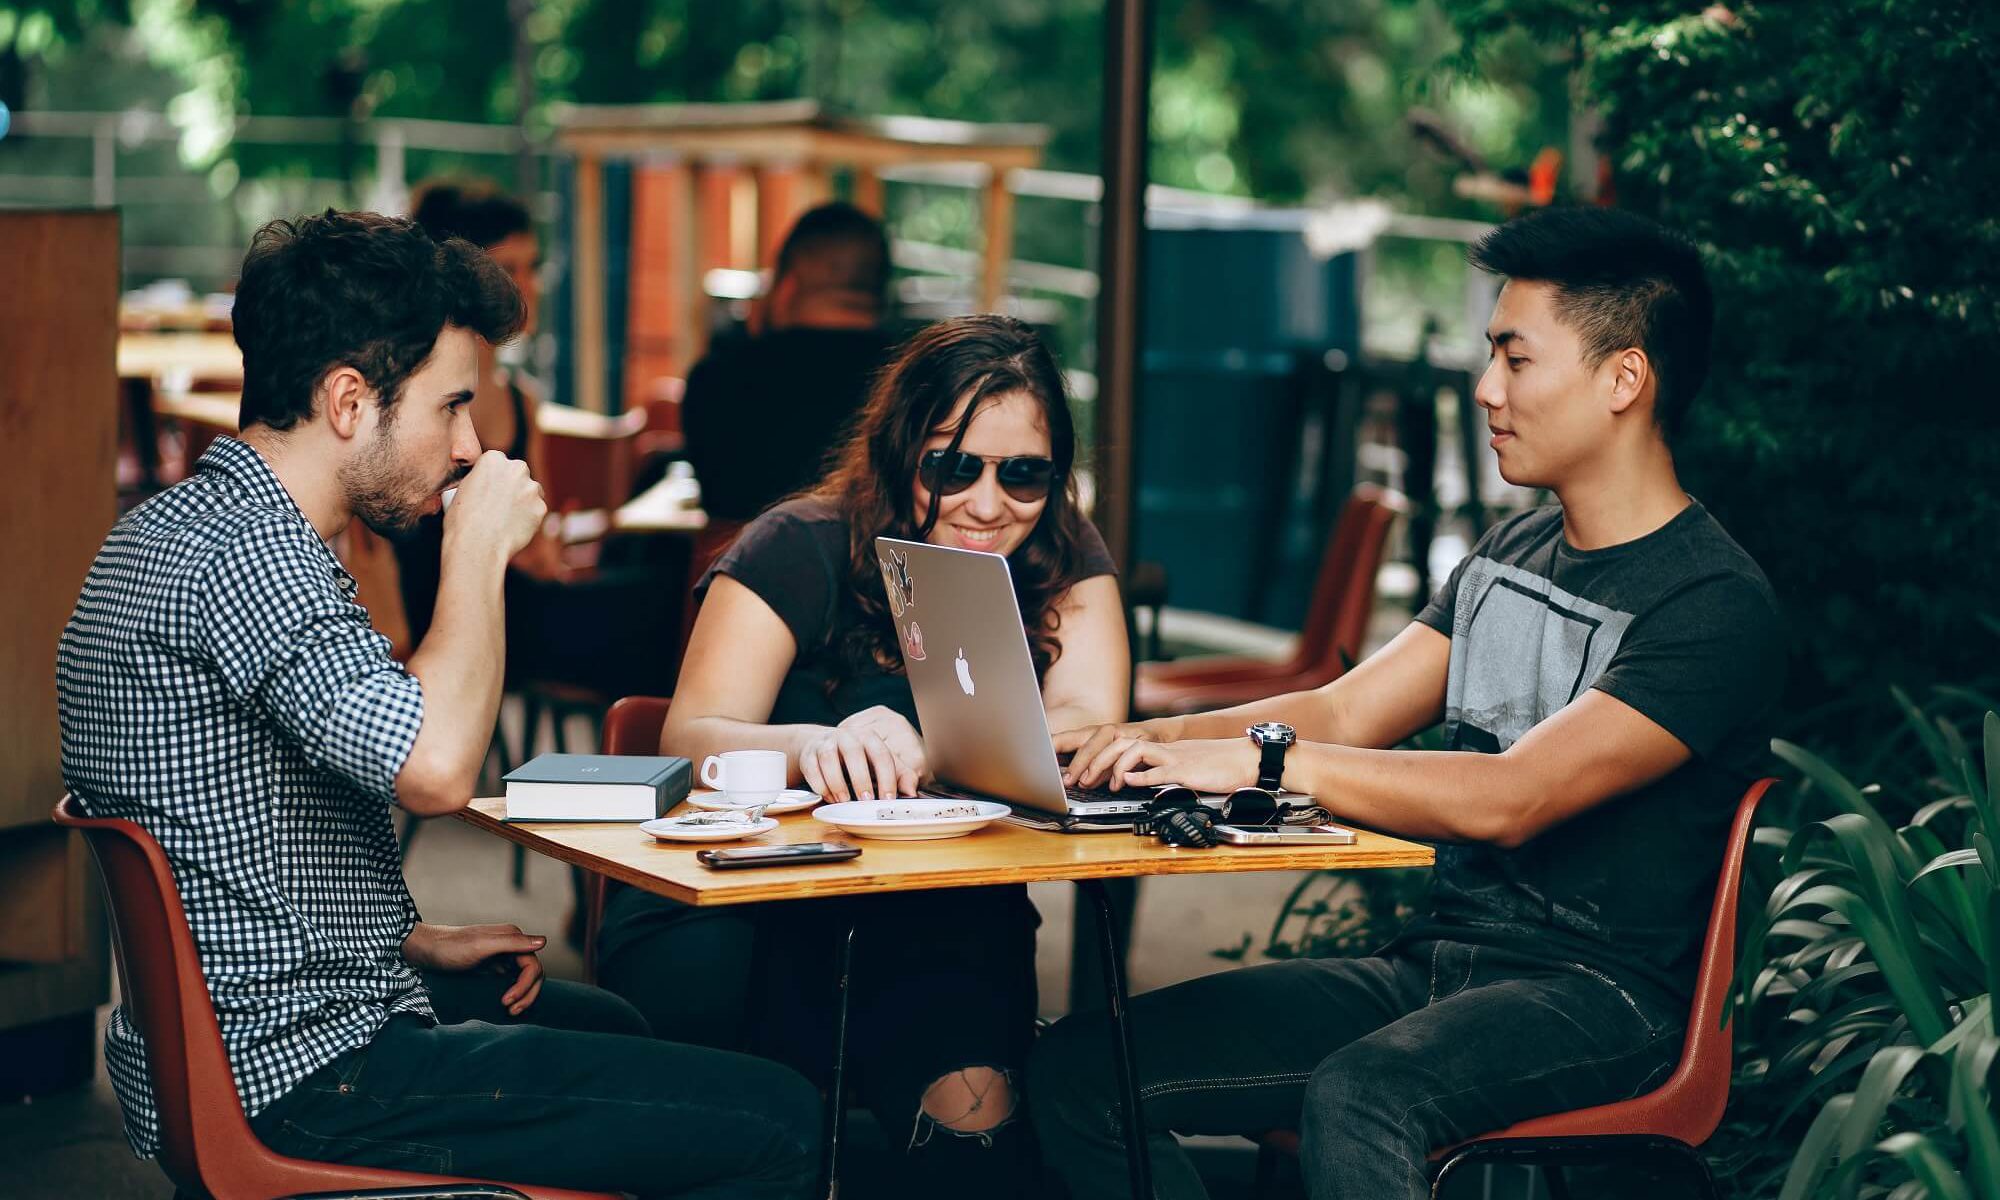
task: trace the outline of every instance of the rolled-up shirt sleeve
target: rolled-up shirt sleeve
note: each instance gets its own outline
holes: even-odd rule
[[[414,744],[424,718],[421,683],[391,658],[389,642],[371,628],[366,610],[343,592],[327,552],[298,523],[280,518],[255,522],[213,557],[205,582],[197,631],[203,654],[214,662],[230,692],[292,738],[310,761],[388,804],[395,801],[395,781]]]

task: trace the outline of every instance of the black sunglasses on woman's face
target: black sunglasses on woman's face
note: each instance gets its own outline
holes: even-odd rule
[[[945,449],[925,451],[920,460],[920,476],[927,487],[942,496],[962,493],[980,480],[989,463],[995,466],[998,481],[1003,490],[1017,502],[1028,503],[1045,499],[1051,490],[1054,464],[1049,457],[1025,456],[998,458]]]

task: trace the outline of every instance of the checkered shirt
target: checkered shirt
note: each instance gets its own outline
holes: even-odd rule
[[[404,880],[390,813],[395,779],[418,734],[424,705],[419,682],[397,663],[355,599],[356,586],[255,449],[233,438],[217,438],[192,477],[127,513],[106,539],[59,644],[57,679],[65,783],[89,816],[131,818],[162,845],[189,921],[244,1110],[253,1116],[339,1054],[368,1043],[393,1012],[433,1017],[428,996],[399,949],[418,917]],[[106,1031],[106,1059],[134,1152],[148,1158],[159,1151],[159,1123],[142,1035],[121,1006]]]

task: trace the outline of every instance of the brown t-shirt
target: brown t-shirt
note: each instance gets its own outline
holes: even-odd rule
[[[800,651],[781,686],[768,723],[831,725],[870,706],[885,705],[918,725],[913,695],[900,667],[893,673],[873,664],[851,675],[843,673],[835,638],[865,619],[852,591],[848,566],[849,524],[845,514],[821,498],[805,497],[782,502],[755,519],[698,584],[695,595],[700,599],[717,573],[729,575],[757,595],[781,618],[793,635]],[[1084,522],[1079,579],[1115,574],[1117,568],[1095,527]],[[840,680],[829,693],[827,683],[838,675]]]

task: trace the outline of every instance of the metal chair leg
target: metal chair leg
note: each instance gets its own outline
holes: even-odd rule
[[[1535,1169],[1540,1172],[1551,1200],[1571,1200],[1563,1166],[1559,1163],[1537,1164]]]
[[[823,1162],[822,1194],[829,1200],[837,1200],[839,1192],[839,1153],[845,1125],[847,1040],[854,944],[856,933],[854,920],[849,919],[842,938],[837,984],[836,1009],[836,1042],[826,1121],[827,1136]]]
[[[1498,1163],[1541,1168],[1552,1200],[1568,1200],[1569,1192],[1561,1171],[1567,1166],[1601,1164],[1622,1167],[1648,1158],[1672,1160],[1685,1168],[1695,1186],[1692,1194],[1704,1200],[1722,1200],[1706,1162],[1697,1149],[1672,1138],[1647,1135],[1609,1135],[1592,1137],[1537,1138],[1510,1138],[1468,1143],[1455,1149],[1443,1160],[1433,1178],[1431,1193],[1434,1200],[1445,1195],[1444,1186],[1462,1167]]]
[[[1282,1155],[1269,1145],[1259,1144],[1254,1176],[1250,1195],[1252,1200],[1273,1200],[1282,1164]]]

